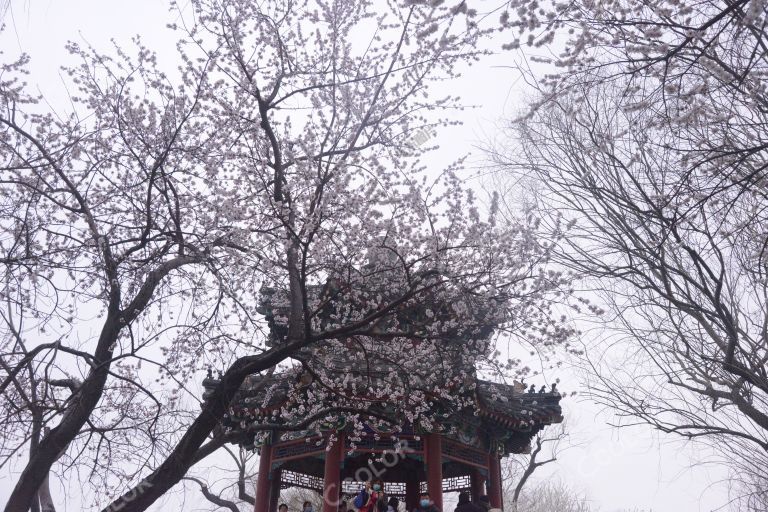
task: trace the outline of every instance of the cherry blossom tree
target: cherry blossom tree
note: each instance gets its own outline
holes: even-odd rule
[[[159,64],[158,57],[137,38],[131,48],[117,47],[110,53],[72,43],[67,47],[80,63],[67,69],[73,105],[66,114],[53,110],[24,83],[26,57],[3,64],[0,73],[0,192],[2,213],[3,317],[0,355],[3,425],[2,457],[7,465],[16,453],[30,454],[4,510],[20,512],[36,506],[38,490],[53,467],[97,482],[108,510],[143,511],[187,475],[188,468],[231,440],[220,424],[241,385],[292,357],[311,377],[314,397],[282,413],[289,424],[274,425],[268,417],[256,428],[306,429],[340,411],[353,421],[374,402],[382,404],[381,421],[432,423],[431,399],[438,397],[465,407],[476,363],[516,373],[516,361],[498,361],[488,327],[506,328],[532,345],[551,347],[567,339],[573,331],[553,313],[553,301],[568,282],[561,273],[546,270],[552,246],[538,242],[539,221],[529,213],[514,223],[497,223],[494,206],[485,215],[458,176],[459,163],[429,179],[422,149],[409,141],[413,134],[446,124],[457,99],[432,97],[430,84],[448,79],[479,56],[472,48],[481,33],[461,19],[436,18],[433,7],[368,1],[291,1],[193,0],[186,9],[173,5],[179,64],[173,73]],[[369,361],[373,359],[399,365],[398,376],[371,390],[362,377],[344,380],[326,370],[335,359]],[[279,305],[280,340],[271,338],[260,306],[266,293]],[[200,402],[194,383],[206,366],[222,370],[217,386]],[[462,360],[466,371],[457,374],[451,363]]]

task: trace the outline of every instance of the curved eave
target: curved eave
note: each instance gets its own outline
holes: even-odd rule
[[[522,399],[520,405],[525,410],[533,411],[532,413],[522,418],[518,416],[504,413],[494,409],[487,404],[478,394],[476,402],[480,416],[488,419],[494,422],[498,426],[509,429],[513,429],[530,428],[532,422],[536,425],[545,425],[562,422],[563,418],[559,402],[548,406],[537,406],[537,409],[526,408]]]

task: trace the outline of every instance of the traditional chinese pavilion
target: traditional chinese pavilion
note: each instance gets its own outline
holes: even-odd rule
[[[529,451],[531,438],[544,426],[562,421],[559,392],[526,392],[524,386],[500,384],[476,378],[471,390],[474,406],[441,415],[440,426],[429,431],[410,424],[394,433],[374,417],[364,420],[362,435],[339,416],[339,421],[310,431],[271,431],[265,441],[256,442],[257,434],[249,427],[268,418],[275,419],[276,411],[285,410],[307,384],[306,373],[287,371],[267,377],[254,376],[245,382],[232,404],[222,426],[236,437],[242,446],[260,450],[260,461],[256,493],[255,512],[276,512],[281,489],[296,487],[314,490],[324,495],[324,512],[336,512],[339,496],[353,496],[361,487],[360,481],[374,476],[383,479],[386,493],[400,498],[409,510],[415,508],[420,491],[428,490],[437,507],[442,510],[444,492],[469,491],[475,501],[479,495],[488,495],[492,507],[502,508],[501,457]],[[270,324],[274,343],[279,343],[283,327],[277,319],[284,316],[268,293],[263,311]],[[217,380],[210,376],[203,383],[206,388],[216,386]]]

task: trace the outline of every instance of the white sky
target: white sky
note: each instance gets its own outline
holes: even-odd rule
[[[693,466],[707,454],[699,447],[660,441],[657,435],[643,427],[618,431],[606,425],[606,418],[596,406],[573,398],[563,402],[576,445],[562,453],[560,461],[545,468],[536,478],[556,477],[588,495],[605,512],[628,508],[657,512],[701,512],[715,510],[726,502],[725,474],[721,468]],[[108,48],[111,38],[125,43],[133,35],[139,33],[147,46],[157,48],[161,55],[173,50],[174,41],[165,29],[165,24],[172,21],[163,0],[11,0],[11,7],[5,17],[6,31],[0,35],[0,48],[12,56],[22,50],[32,55],[30,83],[38,87],[53,106],[66,106],[66,95],[57,68],[69,58],[63,47],[66,40],[87,41],[97,48]],[[523,83],[518,72],[509,68],[514,56],[504,53],[478,64],[470,75],[446,85],[446,93],[462,95],[466,103],[480,107],[463,111],[464,125],[442,133],[428,144],[437,143],[443,148],[434,158],[438,166],[486,141],[497,129],[505,114],[510,115],[518,111]],[[0,474],[0,502],[4,502],[13,483],[8,474]],[[187,494],[184,509],[190,510],[203,503],[196,490]],[[60,503],[67,503],[66,510],[79,510],[76,487]],[[576,378],[561,375],[566,389],[573,390]],[[168,502],[153,509],[169,508]]]

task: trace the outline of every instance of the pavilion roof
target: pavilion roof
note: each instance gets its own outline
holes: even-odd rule
[[[562,411],[559,403],[561,396],[558,392],[525,392],[524,386],[499,383],[478,379],[474,390],[476,401],[476,409],[468,410],[461,414],[465,415],[468,422],[477,422],[476,413],[484,427],[499,436],[511,438],[522,433],[527,440],[544,426],[562,421]],[[223,422],[224,426],[232,431],[243,433],[242,444],[250,445],[253,438],[253,425],[276,415],[279,423],[279,411],[298,397],[305,385],[301,383],[300,374],[294,371],[284,371],[270,376],[251,376],[243,385],[230,406],[229,411]],[[218,380],[209,375],[203,382],[206,398],[212,388],[218,384]],[[508,449],[510,451],[519,451],[522,447]],[[454,416],[452,421],[462,420]]]
[[[458,412],[454,410],[443,422],[445,427],[468,428],[487,433],[487,437],[504,440],[507,453],[524,450],[532,436],[546,425],[562,421],[562,413],[559,403],[561,397],[554,389],[550,392],[528,393],[521,384],[512,385],[484,380],[475,377],[474,386],[470,380],[461,392],[474,405]],[[241,443],[248,447],[253,444],[256,423],[281,424],[281,410],[300,403],[306,391],[311,388],[312,378],[308,372],[296,369],[248,377],[233,400],[222,424],[233,433],[242,432]],[[449,304],[439,301],[427,304],[432,314],[426,315],[427,303],[411,304],[395,310],[377,326],[385,336],[387,332],[408,332],[441,316],[448,318],[454,313]],[[271,334],[269,344],[273,346],[283,342],[287,329],[289,307],[286,291],[263,287],[259,311],[268,322]],[[331,279],[323,286],[310,286],[307,292],[310,304],[316,304],[318,318],[323,318],[346,299],[339,292],[344,284]],[[450,372],[475,374],[475,368],[460,350],[451,351],[451,345],[459,346],[468,338],[462,327],[445,335],[445,351],[441,360]],[[479,299],[470,306],[480,330],[474,333],[477,339],[489,340],[495,326],[488,314],[493,307]],[[351,358],[343,357],[337,363],[330,359],[316,360],[315,356],[324,350],[323,345],[303,350],[302,356],[311,364],[327,367],[331,360],[337,374],[357,374]],[[366,377],[384,382],[391,371],[385,368],[372,368],[367,364]],[[209,374],[203,382],[205,399],[219,382]],[[435,396],[426,400],[437,409],[451,411],[453,407],[443,407],[440,398]],[[392,284],[382,277],[380,294],[386,295]],[[489,348],[481,346],[478,350],[484,351]]]
[[[561,397],[560,393],[555,391],[543,392],[524,392],[524,386],[511,385],[481,380],[478,380],[477,385],[478,408],[481,415],[504,427],[513,429],[535,425],[545,425],[562,421],[562,411],[559,404]]]

